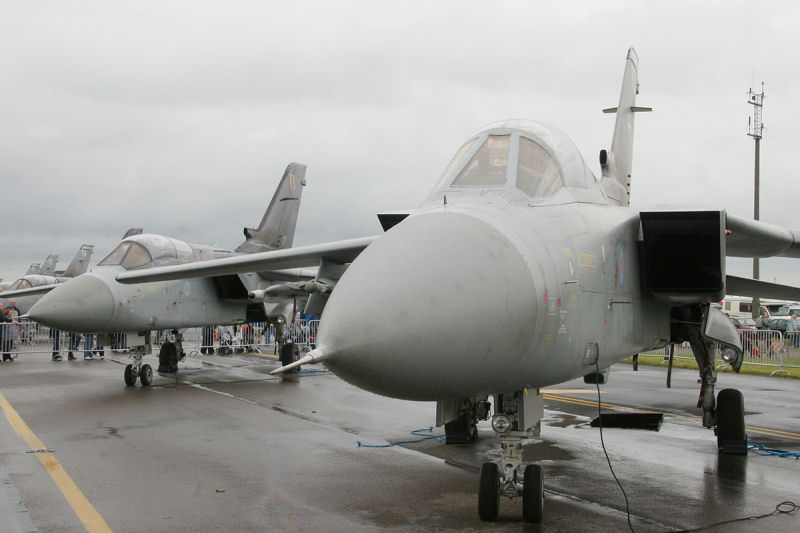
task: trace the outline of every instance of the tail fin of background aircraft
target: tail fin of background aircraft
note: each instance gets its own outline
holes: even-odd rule
[[[40,263],[32,263],[27,270],[24,275],[33,275],[38,274],[40,269],[41,265]]]
[[[38,274],[45,276],[55,276],[55,269],[59,256],[58,254],[50,254],[40,267]]]
[[[86,272],[87,272],[90,258],[93,252],[93,244],[83,244],[71,262],[65,270],[63,274],[64,277],[75,277]]]
[[[610,152],[601,151],[600,158],[603,179],[602,184],[607,195],[613,200],[621,205],[630,205],[630,189],[633,149],[634,125],[634,116],[635,112],[652,111],[652,108],[636,107],[635,102],[639,87],[638,82],[638,56],[633,48],[629,48],[627,57],[618,107],[603,110],[604,113],[616,113],[616,120]]]
[[[306,166],[298,163],[290,163],[287,167],[274,195],[258,227],[254,228],[244,228],[245,241],[236,248],[236,252],[252,253],[287,248],[292,246],[303,188],[306,184],[305,179]]]
[[[138,235],[143,233],[143,228],[131,228],[127,230],[123,236],[123,240],[131,236]]]

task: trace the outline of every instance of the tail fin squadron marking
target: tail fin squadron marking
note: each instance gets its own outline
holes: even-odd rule
[[[55,276],[55,269],[59,256],[58,254],[50,254],[44,262],[40,267],[38,274],[45,276]]]

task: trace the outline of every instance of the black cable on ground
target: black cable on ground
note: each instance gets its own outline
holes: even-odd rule
[[[794,502],[788,501],[784,501],[776,505],[775,509],[772,512],[763,514],[727,520],[713,523],[696,528],[676,531],[673,533],[692,533],[704,530],[710,528],[733,523],[766,518],[778,514],[789,514],[793,513],[797,510],[797,506]]]
[[[597,394],[598,420],[600,435],[601,445],[611,473],[613,477],[620,489],[625,499],[627,522],[631,532],[636,533],[631,521],[630,503],[626,492],[623,487],[614,470],[604,442],[602,421],[601,404],[601,394],[599,385],[600,377],[599,361],[595,360],[597,375],[596,384]]]

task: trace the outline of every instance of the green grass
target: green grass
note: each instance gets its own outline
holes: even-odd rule
[[[774,371],[780,368],[778,365],[763,365],[743,364],[740,370],[740,374],[768,376]],[[649,366],[668,366],[663,355],[639,355],[639,364]],[[673,367],[698,370],[698,365],[694,359],[686,359],[675,357],[673,363]],[[772,377],[778,377],[800,379],[800,368],[788,368],[784,366],[784,372],[776,374]],[[784,365],[795,365],[800,366],[800,359],[794,358],[785,358]],[[731,368],[726,365],[718,369],[719,372],[734,372]],[[632,358],[630,357],[622,361],[622,363],[632,364]]]

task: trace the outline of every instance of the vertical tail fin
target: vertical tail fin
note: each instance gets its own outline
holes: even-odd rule
[[[601,151],[600,158],[603,179],[602,184],[607,195],[619,205],[629,205],[634,133],[634,116],[635,112],[652,111],[651,108],[639,107],[635,106],[636,96],[639,92],[638,75],[638,56],[633,48],[629,48],[627,56],[619,102],[617,107],[603,110],[604,113],[616,113],[616,119],[610,152]]]
[[[39,274],[39,272],[41,265],[40,263],[32,263],[27,270],[24,275],[32,275]]]
[[[62,277],[75,277],[86,272],[87,272],[90,258],[93,252],[93,244],[83,244],[79,249],[75,256],[64,272]]]
[[[306,166],[298,163],[290,163],[287,167],[271,201],[258,227],[254,228],[244,228],[245,241],[236,248],[237,252],[249,253],[288,248],[292,246],[303,188],[306,184],[305,179]]]
[[[55,269],[59,256],[58,254],[50,254],[40,267],[38,274],[45,276],[55,276]]]

